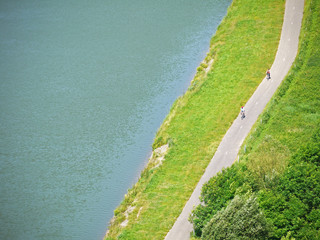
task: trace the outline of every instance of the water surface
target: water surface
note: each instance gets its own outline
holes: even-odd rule
[[[0,137],[0,239],[102,239],[115,207],[119,204],[127,190],[137,179],[151,152],[151,145],[156,132],[175,99],[186,90],[198,66],[208,50],[210,38],[224,15],[231,0],[216,0],[194,1],[190,0],[130,1],[94,0],[46,1],[22,0],[8,1],[0,0]]]

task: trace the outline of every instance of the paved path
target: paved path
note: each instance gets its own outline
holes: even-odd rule
[[[236,160],[238,152],[243,141],[249,132],[255,122],[288,72],[296,56],[297,52],[304,5],[304,0],[287,0],[285,10],[284,21],[279,45],[275,60],[270,70],[271,74],[271,80],[264,79],[245,106],[246,114],[246,118],[242,120],[238,117],[233,123],[222,140],[215,154],[183,210],[172,228],[166,236],[165,240],[184,240],[190,238],[190,233],[193,229],[192,224],[187,220],[194,206],[200,204],[199,198],[203,184],[223,169],[230,166]]]

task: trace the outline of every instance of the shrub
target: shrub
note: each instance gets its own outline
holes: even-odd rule
[[[215,213],[225,207],[229,201],[233,199],[235,195],[241,193],[245,193],[252,190],[252,188],[255,188],[255,183],[251,181],[254,179],[249,177],[245,174],[249,172],[246,171],[246,167],[240,164],[234,164],[229,168],[225,169],[214,177],[209,180],[203,187],[201,195],[201,200],[204,205],[200,205],[194,210],[190,219],[193,224],[196,237],[197,236],[201,236],[203,227],[206,225]]]
[[[201,62],[201,67],[205,69],[208,67],[208,64],[203,62],[202,64]]]
[[[274,229],[273,237],[276,239],[286,236],[287,232],[290,231],[292,236],[301,239],[320,239],[320,207],[320,168],[319,164],[320,156],[320,143],[319,135],[320,131],[319,129],[315,136],[309,144],[298,151],[290,161],[287,168],[279,180],[279,182],[276,188],[271,190],[264,190],[259,192],[259,199],[260,205],[264,210],[267,218],[273,223]]]
[[[217,239],[235,239],[239,240],[244,239],[267,239],[269,236],[270,228],[263,213],[259,208],[256,197],[251,194],[248,196],[241,196],[237,195],[228,205],[227,207],[217,212],[203,230],[202,239],[206,240]]]

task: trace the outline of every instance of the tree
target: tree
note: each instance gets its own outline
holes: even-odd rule
[[[202,239],[206,240],[215,239],[257,239],[268,239],[270,231],[270,227],[263,213],[259,208],[256,197],[251,194],[247,195],[243,196],[236,195],[234,199],[229,203],[227,207],[217,212],[210,221],[203,229]]]
[[[226,207],[228,202],[233,199],[236,194],[240,194],[245,193],[252,190],[253,183],[252,182],[253,178],[248,178],[245,173],[247,172],[243,164],[235,164],[230,167],[226,169],[223,169],[221,173],[219,173],[208,181],[202,188],[201,199],[202,204],[199,205],[192,213],[190,220],[193,223],[195,235],[199,237],[202,235],[202,231],[203,227],[207,224],[215,213],[220,210],[224,207]]]

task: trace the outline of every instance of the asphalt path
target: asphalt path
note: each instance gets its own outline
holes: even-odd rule
[[[285,8],[284,20],[278,49],[275,60],[270,70],[271,76],[271,80],[263,79],[263,80],[245,106],[246,117],[242,120],[239,114],[227,132],[221,142],[215,154],[207,167],[205,172],[175,223],[165,238],[165,240],[182,240],[189,239],[193,228],[192,224],[188,220],[191,212],[194,207],[200,204],[199,198],[203,184],[223,169],[232,165],[237,158],[238,152],[245,138],[248,134],[259,116],[288,72],[297,54],[300,32],[304,6],[304,0],[287,0]]]

